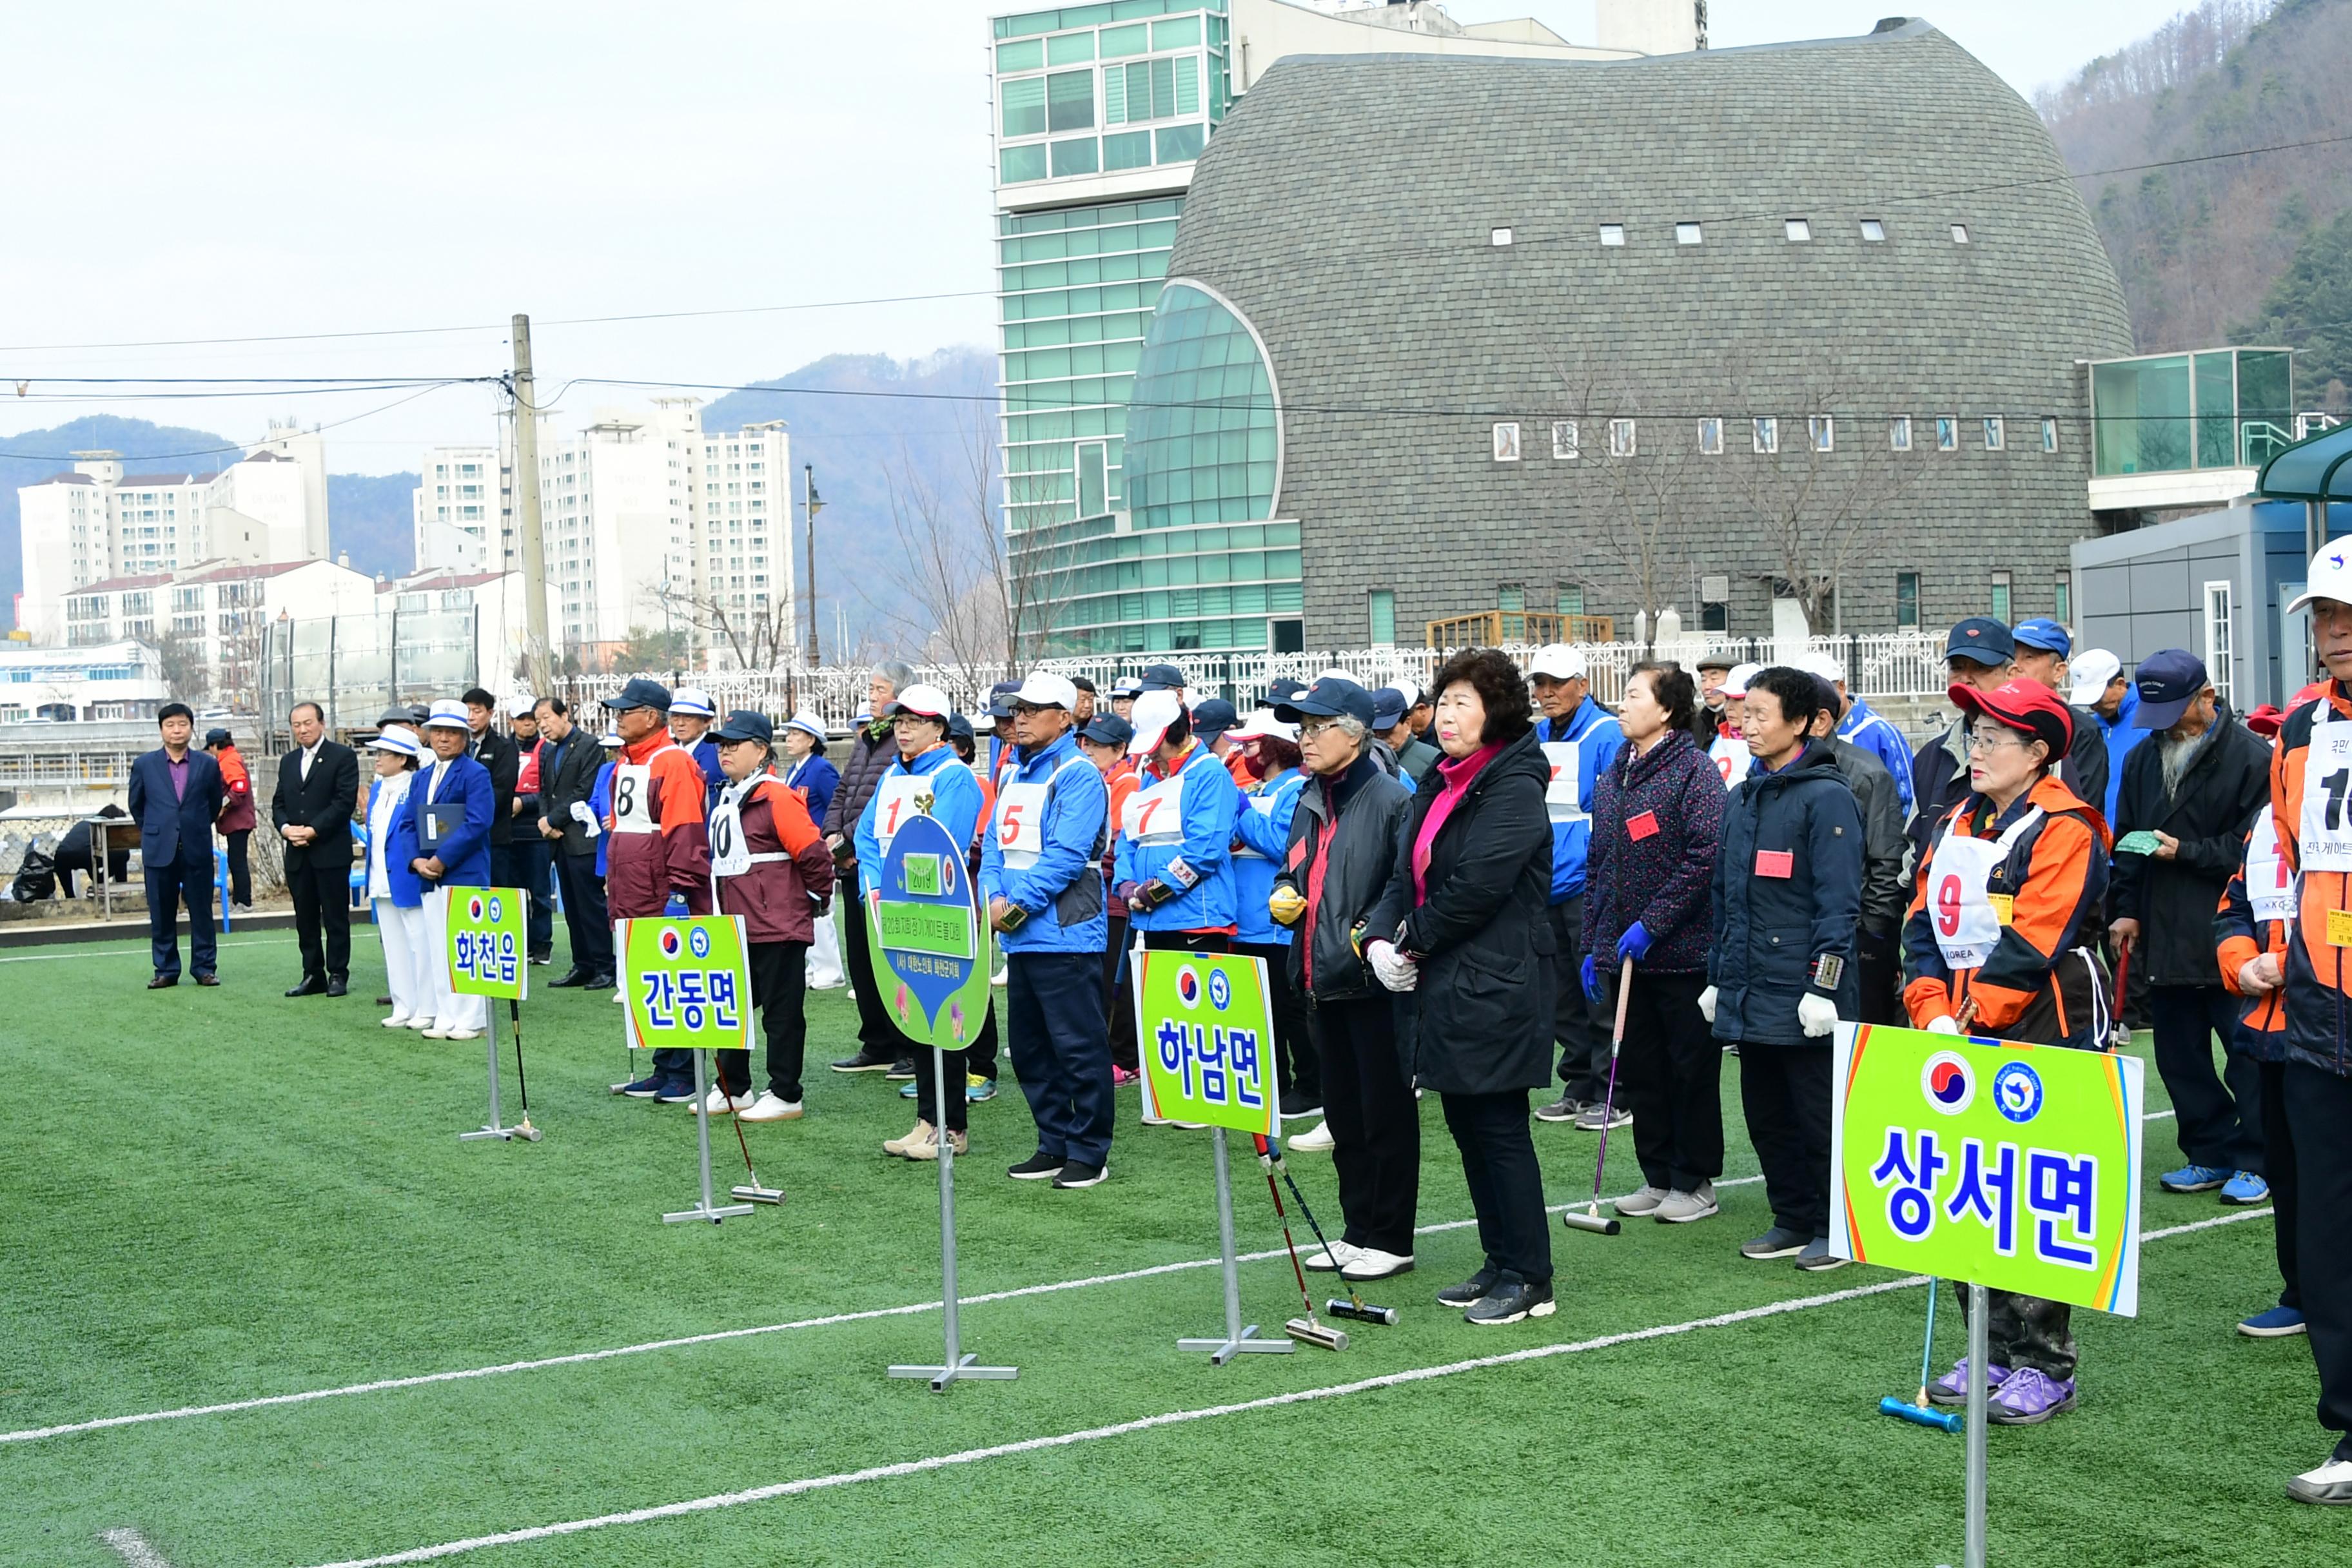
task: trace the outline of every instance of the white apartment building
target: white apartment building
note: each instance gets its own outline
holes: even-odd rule
[[[221,471],[126,474],[121,454],[105,450],[75,453],[75,468],[19,489],[23,584],[16,623],[37,644],[54,645],[66,640],[65,600],[76,590],[110,578],[175,573],[205,562],[267,563],[303,561],[323,554],[325,541],[323,463],[260,448]],[[318,437],[281,437],[314,458]]]
[[[636,631],[682,630],[723,663],[727,641],[695,630],[720,612],[738,621],[790,614],[793,593],[790,443],[784,422],[775,420],[733,432],[705,432],[696,398],[657,398],[650,411],[598,408],[589,425],[572,436],[559,435],[543,421],[539,442],[541,520],[551,638],[592,666]],[[443,447],[425,452],[414,509],[418,569],[465,572],[520,568],[520,553],[513,512],[511,424],[497,447]]]
[[[40,719],[65,721],[150,718],[172,695],[163,679],[160,656],[152,647],[127,639],[68,651],[0,640],[0,724]]]
[[[184,572],[122,575],[87,584],[68,595],[64,603],[65,645],[79,649],[131,640],[159,647],[169,645],[187,667],[206,671],[208,691],[176,693],[188,700],[208,695],[240,711],[256,711],[255,665],[267,643],[267,629],[271,622],[374,614],[377,584],[367,574],[333,563],[315,560],[272,563],[203,563]]]

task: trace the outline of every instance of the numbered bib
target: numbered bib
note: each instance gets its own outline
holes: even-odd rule
[[[2315,724],[2312,729],[2305,763],[2303,798],[2297,836],[2301,868],[2306,871],[2352,872],[2352,722],[2339,721]]]
[[[2244,883],[2254,918],[2259,921],[2288,921],[2294,919],[2296,903],[2292,870],[2280,851],[2273,815],[2265,809],[2258,816],[2249,839],[2244,864]]]
[[[1752,759],[1745,740],[1719,733],[1708,749],[1708,756],[1715,764],[1727,788],[1737,783],[1744,776]]]
[[[1587,817],[1580,802],[1580,743],[1577,742],[1543,742],[1539,746],[1549,766],[1549,779],[1545,796],[1548,816],[1552,822],[1580,821]]]
[[[1936,941],[1947,965],[1953,970],[1980,969],[1998,942],[2013,898],[1989,892],[1990,871],[2006,860],[2016,840],[2042,815],[2038,808],[2028,812],[1997,839],[1981,839],[1948,831],[1932,857],[1928,908]]]
[[[1025,869],[1034,865],[1044,846],[1043,826],[1048,786],[1045,784],[1019,784],[1007,782],[999,787],[995,828],[1003,863],[1013,869]]]
[[[934,792],[931,777],[900,773],[885,777],[878,785],[876,797],[876,835],[880,849],[886,854],[897,832],[914,817],[922,814],[918,797],[930,797]]]
[[[708,823],[708,835],[713,875],[719,877],[737,877],[745,874],[751,868],[751,858],[742,824],[740,803],[724,801],[711,811]]]
[[[657,833],[660,826],[654,819],[651,802],[652,770],[649,764],[621,764],[615,766],[612,783],[613,795],[614,832],[618,835],[646,835]]]
[[[1160,784],[1139,788],[1127,801],[1122,816],[1122,831],[1139,846],[1171,846],[1183,842],[1181,800],[1184,777],[1181,773]]]

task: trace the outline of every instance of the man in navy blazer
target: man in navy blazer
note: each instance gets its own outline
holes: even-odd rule
[[[212,826],[222,807],[226,789],[218,764],[207,752],[191,748],[194,717],[189,706],[173,700],[157,713],[162,747],[138,757],[131,767],[128,811],[140,826],[153,970],[148,989],[175,986],[182,970],[176,938],[178,905],[184,900],[188,908],[194,975],[197,985],[215,985],[216,944],[211,901],[214,868]]]
[[[450,887],[488,887],[490,880],[489,836],[498,797],[489,770],[467,753],[472,736],[462,703],[435,701],[424,727],[434,754],[411,782],[406,808],[418,853],[410,864],[424,883],[427,951],[437,955],[446,949],[446,905],[439,890]],[[435,966],[443,976],[436,994],[434,1027],[423,1031],[425,1038],[470,1039],[478,1037],[488,1024],[486,998],[447,991],[445,964]]]

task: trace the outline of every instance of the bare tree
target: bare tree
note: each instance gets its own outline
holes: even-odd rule
[[[163,679],[171,695],[183,700],[202,700],[211,696],[215,676],[201,638],[168,630],[159,636],[156,645]]]
[[[789,659],[795,645],[794,604],[762,592],[723,591],[715,586],[699,590],[683,583],[665,582],[656,587],[654,596],[672,619],[700,637],[713,650],[723,650],[736,668],[768,669]]]
[[[1840,400],[1833,389],[1822,389],[1801,401],[1805,412],[1794,417],[1771,416],[1769,450],[1737,466],[1738,483],[1775,559],[1783,591],[1799,601],[1814,633],[1824,632],[1840,583],[1874,557],[1889,540],[1884,504],[1899,496],[1921,468],[1890,448],[1874,448],[1854,418],[1833,413]],[[1761,437],[1753,426],[1744,434],[1753,447]]]

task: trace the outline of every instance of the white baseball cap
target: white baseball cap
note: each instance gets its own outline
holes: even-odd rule
[[[1795,668],[1804,672],[1832,682],[1842,682],[1847,678],[1843,664],[1832,655],[1822,650],[1809,650],[1793,662]]]
[[[1363,684],[1360,678],[1351,671],[1339,667],[1332,667],[1322,671],[1309,683],[1310,687],[1320,680],[1333,679],[1345,680],[1360,685]]]
[[[2322,598],[2352,605],[2352,540],[2336,540],[2325,545],[2310,560],[2304,589],[2286,605],[2284,614],[2291,614]]]
[[[1135,733],[1128,747],[1129,755],[1142,755],[1155,751],[1162,742],[1168,728],[1186,712],[1180,695],[1172,690],[1154,690],[1141,693],[1137,697],[1129,721]]]
[[[884,716],[895,716],[904,711],[945,721],[954,711],[952,701],[942,690],[929,684],[917,683],[901,691],[894,701],[884,705]]]
[[[1010,701],[1041,707],[1055,707],[1072,711],[1076,708],[1077,689],[1067,678],[1049,672],[1036,671],[1027,675],[1018,689],[1011,694]]]
[[[698,689],[678,689],[673,695],[670,710],[673,715],[680,714],[706,718],[717,718],[715,707],[708,693]]]
[[[466,706],[458,700],[444,699],[433,702],[425,723],[425,727],[452,728],[469,731],[471,727]]]
[[[617,731],[608,731],[598,737],[597,744],[602,748],[609,750],[624,749],[626,743]]]
[[[784,728],[800,730],[814,736],[821,741],[826,739],[827,731],[824,720],[814,710],[803,709],[785,721]]]
[[[2090,648],[2068,661],[2071,681],[2068,700],[2079,705],[2093,705],[2103,697],[2108,685],[2122,672],[2121,659],[2114,652],[2102,648]]]
[[[1579,650],[1566,644],[1554,644],[1539,648],[1530,660],[1528,671],[1531,677],[1538,676],[1559,680],[1588,677],[1587,658]]]
[[[1725,674],[1719,689],[1722,694],[1727,697],[1744,697],[1748,684],[1764,667],[1751,662],[1736,665]]]
[[[421,755],[422,748],[419,739],[415,731],[405,726],[389,725],[384,728],[374,740],[368,742],[370,749],[389,752],[414,758]]]
[[[538,699],[530,695],[526,694],[512,698],[508,701],[507,710],[509,718],[529,717],[534,712]]]
[[[1254,710],[1240,725],[1227,732],[1227,739],[1237,741],[1254,738],[1278,738],[1295,742],[1297,738],[1297,726],[1278,720],[1270,707]]]

